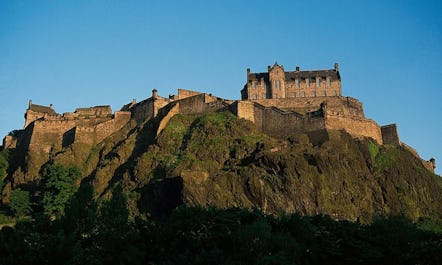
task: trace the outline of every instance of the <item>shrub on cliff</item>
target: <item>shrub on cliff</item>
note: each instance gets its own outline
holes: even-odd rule
[[[25,191],[18,188],[19,189],[16,189],[11,192],[9,206],[14,215],[18,217],[22,217],[29,214],[31,211],[30,195],[28,191]]]
[[[47,167],[43,176],[44,190],[45,191],[42,203],[43,203],[44,213],[48,215],[60,215],[64,213],[64,209],[66,204],[71,197],[75,192],[77,188],[76,182],[81,178],[82,174],[78,168],[74,167],[66,167],[62,165],[55,164]]]

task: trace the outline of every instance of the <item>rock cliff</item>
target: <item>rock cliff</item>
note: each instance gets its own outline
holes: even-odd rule
[[[277,139],[258,131],[253,124],[226,111],[195,115],[178,114],[171,118],[162,131],[157,135],[161,117],[150,119],[143,123],[130,122],[103,141],[93,146],[75,143],[52,156],[49,162],[76,166],[83,171],[85,181],[92,182],[99,196],[108,196],[117,182],[130,194],[131,210],[135,213],[140,212],[163,217],[177,206],[184,205],[258,208],[267,213],[276,214],[298,212],[304,214],[327,214],[336,219],[358,220],[362,222],[370,222],[374,216],[384,214],[402,214],[413,219],[425,216],[442,217],[442,179],[425,168],[420,160],[405,147],[389,145],[379,145],[374,141],[367,138],[354,138],[344,131],[324,130],[311,134],[294,133],[283,139]],[[12,177],[12,182],[38,186],[38,182],[29,183],[16,172]],[[8,187],[3,193],[7,195]]]

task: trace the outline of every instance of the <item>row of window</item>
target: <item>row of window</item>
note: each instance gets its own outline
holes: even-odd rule
[[[328,91],[321,91],[321,93],[319,95],[316,91],[312,91],[310,95],[311,97],[324,96],[338,96],[338,94],[336,90],[333,90],[332,94],[331,95],[326,92]],[[307,97],[307,95],[305,91],[301,91],[298,95],[296,92],[291,92],[290,97],[294,98],[299,97]],[[253,94],[251,98],[252,99],[258,99],[258,96],[260,95],[254,94]],[[266,95],[264,92],[259,99],[266,99]],[[272,98],[280,98],[278,94],[274,94]]]
[[[315,80],[317,89],[318,87],[319,89],[324,78],[320,77],[316,77]],[[281,89],[281,84],[280,80],[273,80],[273,87],[277,89]],[[312,81],[313,82],[313,78],[311,82],[311,80],[310,78],[306,78],[305,81],[306,87],[309,88]],[[326,86],[327,88],[331,86],[331,77],[326,77]],[[300,79],[296,78],[295,80],[295,84],[296,88],[300,88]],[[252,89],[256,89],[257,82],[253,80],[252,85]],[[264,90],[266,87],[266,86],[265,82],[263,82],[262,81],[261,86]]]

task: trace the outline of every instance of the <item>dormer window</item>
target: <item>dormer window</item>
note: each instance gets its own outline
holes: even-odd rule
[[[252,83],[252,88],[255,89],[256,89],[256,83],[254,80]]]
[[[300,85],[299,80],[297,77],[295,80],[295,84],[296,88],[300,88]]]
[[[308,78],[305,79],[306,83],[306,87],[309,88],[310,86],[310,79]]]
[[[321,82],[321,77],[316,77],[316,87],[319,88],[320,88]]]
[[[329,87],[331,86],[331,77],[327,77],[326,80],[326,86]]]

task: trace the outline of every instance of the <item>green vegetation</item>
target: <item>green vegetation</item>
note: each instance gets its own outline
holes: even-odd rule
[[[30,192],[22,190],[19,187],[11,192],[10,197],[9,207],[16,217],[23,217],[30,214],[31,212]]]
[[[7,174],[7,170],[9,165],[8,160],[8,153],[6,150],[2,150],[1,152],[0,150],[0,199],[1,197],[1,193],[4,183],[4,179],[6,178]]]
[[[0,254],[3,265],[24,264],[245,264],[439,264],[442,260],[442,233],[424,231],[404,217],[378,217],[371,225],[363,225],[346,221],[334,221],[330,217],[321,215],[315,216],[286,215],[276,218],[256,210],[248,210],[233,208],[223,210],[212,208],[207,209],[182,207],[175,210],[166,219],[139,218],[129,221],[126,197],[121,188],[114,188],[112,197],[99,208],[93,197],[93,188],[88,185],[82,185],[70,200],[62,217],[53,221],[41,215],[33,220],[19,221],[15,228],[5,227],[0,231]]]
[[[63,165],[55,164],[47,167],[44,174],[42,179],[44,184],[44,196],[42,201],[45,214],[50,215],[60,215],[64,212],[64,208],[66,204],[70,198],[75,192],[77,188],[76,182],[81,178],[82,174],[78,168],[74,167],[64,167]]]

